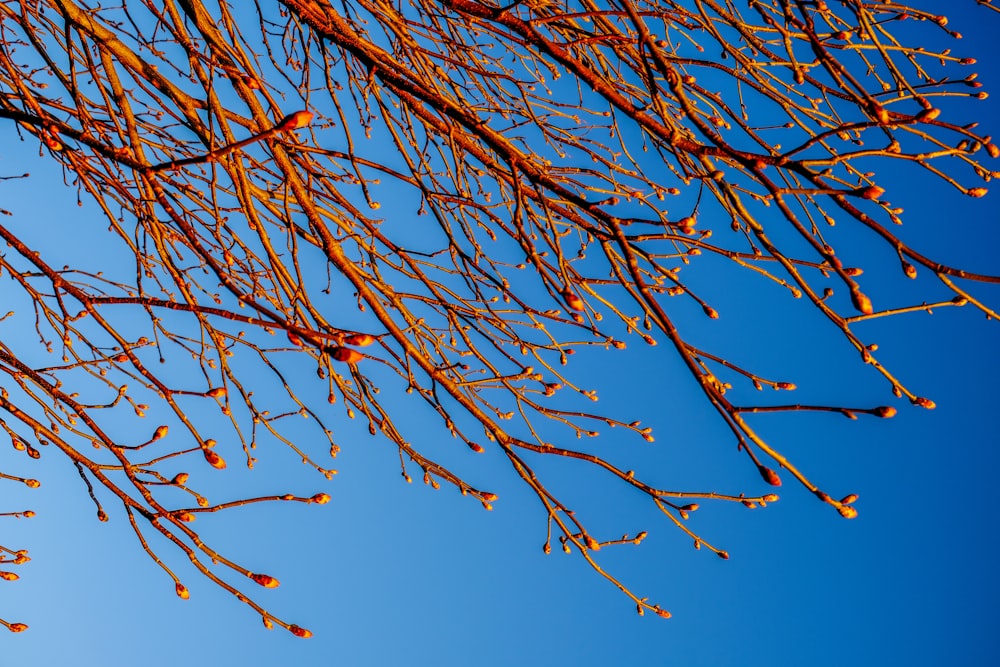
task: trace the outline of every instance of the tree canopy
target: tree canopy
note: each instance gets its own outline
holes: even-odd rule
[[[0,226],[5,303],[11,304],[0,331],[0,422],[17,453],[69,457],[103,522],[112,504],[184,599],[189,593],[171,563],[179,556],[274,624],[305,638],[310,632],[265,610],[244,584],[277,587],[277,578],[249,570],[199,534],[196,517],[260,502],[328,503],[334,458],[362,430],[397,447],[402,477],[451,487],[491,509],[490,473],[469,455],[495,449],[538,499],[545,546],[578,554],[644,611],[671,615],[601,564],[602,549],[641,543],[646,533],[594,531],[574,506],[590,487],[548,483],[553,461],[586,463],[653,506],[696,547],[728,559],[727,552],[688,520],[700,506],[721,501],[759,507],[778,500],[772,488],[794,480],[846,519],[856,517],[855,494],[823,489],[768,437],[761,413],[835,412],[850,418],[891,418],[905,404],[934,408],[857,330],[867,320],[940,307],[976,308],[995,320],[996,308],[976,290],[1000,277],[949,263],[908,240],[907,214],[891,202],[895,183],[921,172],[973,198],[984,197],[1000,148],[973,123],[980,91],[972,57],[955,52],[947,17],[901,3],[750,0],[745,7],[712,0],[580,2],[468,0],[138,1],[108,7],[69,0],[9,0],[0,4],[0,117],[57,163],[84,205],[101,209],[107,228],[59,220],[28,230],[15,220]],[[627,345],[662,345],[665,371],[680,373],[725,424],[748,473],[745,486],[723,492],[660,487],[658,470],[631,469],[625,442],[655,441],[652,429],[632,415],[601,411],[597,387],[633,382],[613,369]],[[804,329],[831,327],[887,390],[883,405],[788,399],[796,384],[760,368],[736,335],[716,346],[715,330],[734,332],[771,313],[777,298],[803,304],[789,310]],[[294,481],[299,494],[263,492],[211,481],[208,470],[253,465],[281,446],[317,473]],[[863,270],[893,264],[913,284],[908,301],[881,299],[887,272],[869,283]],[[759,300],[727,312],[717,305],[744,283]],[[43,475],[21,476],[18,457],[0,475],[35,488]],[[21,545],[2,545],[5,563],[29,560]],[[0,194],[13,200],[18,174],[4,174]]]

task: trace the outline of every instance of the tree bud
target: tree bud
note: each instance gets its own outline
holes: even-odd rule
[[[869,200],[876,200],[884,194],[885,190],[878,186],[872,185],[858,190],[857,193],[861,198]]]
[[[212,450],[204,447],[203,452],[205,460],[213,467],[217,469],[222,469],[226,468],[226,463],[222,457]]]
[[[567,288],[560,293],[568,307],[573,310],[578,311],[585,311],[585,304],[582,298]]]
[[[280,582],[275,578],[269,575],[263,574],[250,574],[249,577],[256,583],[266,588],[275,588],[279,586]]]
[[[853,507],[849,505],[842,505],[837,509],[841,516],[847,519],[851,519],[856,518],[858,514],[857,510]]]
[[[306,110],[300,110],[287,116],[279,123],[278,128],[283,131],[291,131],[305,127],[310,124],[313,118],[313,114]]]
[[[759,465],[758,470],[764,480],[769,484],[773,486],[781,486],[782,482],[778,474],[773,470],[763,465]]]
[[[869,297],[861,292],[856,287],[851,290],[851,295],[852,303],[858,311],[866,315],[869,315],[873,313],[873,306]]]
[[[358,333],[345,337],[345,342],[351,345],[362,347],[370,345],[375,341],[375,337],[369,334],[363,333]]]
[[[365,356],[353,349],[339,346],[325,348],[324,351],[331,355],[335,360],[351,364],[359,363]]]
[[[288,627],[289,632],[290,632],[297,637],[304,638],[309,638],[312,636],[312,632],[307,629],[298,626],[293,624]]]

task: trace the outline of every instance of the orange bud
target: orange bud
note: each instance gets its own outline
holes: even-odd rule
[[[8,581],[14,581],[19,579],[19,577],[16,573],[3,571],[0,571],[0,579]]]
[[[226,463],[222,457],[210,449],[205,448],[203,451],[204,456],[207,462],[216,469],[222,469],[226,468]]]
[[[655,608],[655,613],[659,616],[663,618],[671,618],[671,613],[668,611],[663,609],[657,608]]]
[[[184,585],[179,582],[177,582],[175,586],[175,591],[178,597],[184,600],[189,599],[190,595],[189,591]]]
[[[24,479],[24,484],[30,488],[37,488],[40,486],[40,482],[35,479]]]
[[[473,442],[469,444],[470,449],[477,453],[483,453],[485,450],[483,446],[477,443]]]
[[[858,514],[857,510],[853,507],[849,505],[842,505],[837,509],[841,516],[847,519],[851,519],[856,518]]]
[[[327,504],[331,499],[329,495],[325,493],[318,493],[313,496],[310,499],[311,502],[319,504]]]
[[[897,411],[894,407],[890,406],[881,406],[876,408],[874,412],[875,415],[881,418],[890,418],[896,415]]]
[[[696,503],[692,503],[684,506],[679,509],[686,511],[691,512],[698,510],[700,506]]]
[[[778,494],[771,494],[763,495],[762,500],[766,502],[778,502],[779,498]]]
[[[925,109],[916,115],[916,120],[926,122],[934,120],[940,116],[941,110],[937,108],[931,107]]]
[[[275,588],[279,586],[280,582],[275,578],[269,575],[263,574],[252,574],[248,576],[256,583],[266,588]]]
[[[177,473],[171,481],[172,484],[177,485],[184,485],[189,478],[189,474],[185,472]]]
[[[773,486],[781,486],[782,482],[778,474],[773,470],[763,465],[759,465],[758,470],[764,480],[769,484]]]
[[[273,629],[273,623],[269,617],[267,616],[262,616],[262,621],[265,627],[266,628],[270,630]]]
[[[859,497],[857,494],[850,494],[842,498],[840,502],[845,505],[849,505],[857,501]]]
[[[985,147],[988,154],[994,159],[1000,157],[1000,148],[995,144],[991,143],[987,143]]]
[[[570,309],[577,311],[585,311],[585,303],[579,296],[567,288],[561,292],[561,295]]]
[[[298,347],[304,347],[304,343],[302,339],[295,333],[291,331],[287,331],[287,336],[288,340],[294,345]]]
[[[865,188],[860,189],[856,192],[861,198],[869,200],[877,200],[886,191],[882,188],[876,185],[872,185]]]
[[[282,131],[291,131],[305,127],[310,124],[313,118],[313,114],[306,110],[300,110],[287,116],[279,123],[278,128]]]
[[[151,440],[155,441],[161,439],[167,435],[169,428],[165,425],[160,425],[155,431],[151,439]]]
[[[370,345],[375,341],[375,337],[369,334],[362,333],[358,333],[345,337],[345,342],[351,345],[362,347]]]
[[[357,363],[363,359],[364,355],[350,348],[335,346],[325,348],[324,351],[331,355],[335,360],[351,364]]]
[[[779,382],[775,384],[778,389],[787,390],[791,391],[796,389],[798,387],[794,383],[784,382]]]
[[[589,536],[585,536],[584,540],[587,547],[588,548],[595,551],[600,549],[600,545],[593,537]]]
[[[719,315],[717,311],[713,308],[707,305],[703,306],[704,313],[711,319],[718,319]]]
[[[304,638],[310,638],[312,635],[311,631],[293,624],[288,627],[288,629],[291,633],[297,637]]]
[[[851,267],[843,269],[844,274],[848,276],[853,277],[858,276],[863,274],[863,269],[856,267]]]
[[[967,190],[966,193],[970,196],[978,198],[984,196],[988,193],[988,189],[984,187],[975,187]]]
[[[851,296],[852,302],[856,309],[865,315],[869,315],[873,313],[873,307],[871,299],[857,289],[855,288],[851,290]]]
[[[226,396],[227,392],[226,388],[220,386],[209,390],[206,395],[213,398],[220,398]]]
[[[7,626],[10,631],[16,633],[22,632],[28,629],[27,625],[23,623],[12,623]]]
[[[729,556],[728,552],[724,551],[720,551],[716,552],[719,557],[725,560],[729,560]]]
[[[921,407],[928,409],[934,409],[936,406],[935,402],[929,399],[922,397],[915,397],[912,401],[912,403]]]
[[[195,521],[195,515],[189,512],[183,511],[174,513],[173,515],[178,521],[189,523]]]

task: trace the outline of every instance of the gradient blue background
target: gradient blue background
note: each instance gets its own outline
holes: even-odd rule
[[[994,609],[998,598],[996,478],[1000,456],[995,388],[1000,371],[1000,325],[968,307],[869,323],[859,330],[881,345],[880,358],[939,406],[931,412],[893,402],[886,387],[847,350],[821,328],[798,325],[803,309],[778,309],[744,333],[749,351],[762,341],[758,367],[798,383],[803,391],[866,406],[891,403],[902,408],[896,419],[850,421],[835,415],[774,416],[753,422],[828,489],[860,493],[859,518],[846,522],[786,479],[781,501],[761,510],[705,505],[691,524],[733,555],[727,563],[691,546],[676,530],[641,508],[627,527],[651,532],[642,548],[607,553],[607,562],[625,581],[675,613],[671,620],[636,616],[633,605],[574,556],[541,554],[545,527],[538,505],[494,453],[485,455],[495,466],[475,472],[501,498],[492,513],[451,491],[402,482],[394,449],[373,439],[344,448],[334,482],[315,486],[334,497],[327,507],[277,506],[228,513],[221,522],[200,519],[214,542],[248,566],[281,578],[282,587],[256,595],[274,612],[315,632],[309,641],[263,629],[255,613],[181,567],[191,600],[177,600],[168,579],[141,553],[120,512],[107,525],[98,523],[73,468],[51,454],[33,474],[44,482],[37,492],[0,484],[3,509],[34,509],[38,516],[30,521],[3,520],[3,543],[32,552],[18,582],[0,584],[0,616],[32,625],[28,633],[1,636],[1,665],[605,665],[994,665],[1000,663],[1000,635]],[[655,427],[666,476],[677,487],[765,493],[713,415],[694,401],[681,420],[663,404],[691,388],[661,347],[655,352],[633,348],[617,357],[600,394],[607,411],[629,411]],[[906,232],[916,248],[982,272],[1000,273],[1000,221],[995,192],[981,202],[909,174],[890,185],[890,198],[908,209]],[[0,173],[33,172],[30,180],[0,185],[0,206],[15,213],[11,226],[84,226],[96,207],[79,208],[56,172],[4,128]],[[968,1],[949,8],[950,26],[966,35],[954,51],[979,57],[978,71],[987,91],[995,90],[997,75],[996,16]],[[596,514],[642,505],[612,485],[580,503]],[[970,106],[979,120],[1000,134],[996,97]],[[731,303],[712,303],[724,315],[718,326],[741,322],[736,292]],[[588,484],[597,477],[571,465],[561,483]],[[985,285],[976,291],[996,307],[1000,290]],[[869,289],[876,305],[891,303],[894,294]],[[606,363],[606,357],[579,355],[574,364]],[[274,491],[274,478],[257,471],[258,484]],[[878,285],[879,271],[872,265],[868,284]]]

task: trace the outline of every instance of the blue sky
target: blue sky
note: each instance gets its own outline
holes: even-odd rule
[[[3,637],[3,663],[33,665],[375,665],[644,664],[659,665],[992,665],[1000,661],[1000,641],[991,612],[1000,590],[995,560],[994,476],[1000,462],[993,390],[1000,370],[999,324],[966,307],[871,322],[859,331],[880,345],[880,360],[901,371],[909,385],[938,404],[932,412],[893,402],[886,386],[821,328],[801,325],[802,309],[778,308],[737,333],[762,367],[796,382],[805,396],[849,397],[858,407],[891,403],[901,408],[895,419],[851,421],[837,415],[778,415],[753,421],[825,487],[860,494],[858,519],[846,522],[787,479],[778,503],[752,511],[739,506],[705,506],[690,521],[733,556],[728,562],[692,548],[688,540],[613,485],[605,486],[587,469],[566,468],[556,483],[596,489],[578,503],[600,522],[651,533],[642,547],[607,553],[607,564],[629,584],[673,612],[672,620],[636,616],[633,604],[572,555],[543,555],[544,525],[537,503],[494,452],[477,462],[500,498],[491,512],[449,490],[402,482],[394,448],[376,440],[358,440],[340,454],[335,481],[314,483],[334,499],[326,506],[259,507],[198,520],[215,540],[249,567],[279,577],[282,587],[256,596],[275,612],[314,631],[309,641],[263,628],[255,614],[209,583],[180,568],[192,599],[179,601],[169,580],[142,554],[121,515],[99,524],[72,467],[47,451],[38,491],[0,486],[4,509],[34,509],[33,520],[4,519],[4,544],[30,548],[32,559],[17,582],[3,583],[0,617],[31,624],[30,632]],[[656,445],[608,443],[655,467],[667,486],[764,493],[713,413],[696,403],[678,403],[690,390],[662,353],[634,345],[614,358],[584,354],[573,360],[599,376],[605,410],[633,412],[656,429]],[[908,176],[891,183],[891,198],[908,209],[906,229],[915,247],[983,272],[1000,273],[1000,216],[992,195],[980,201]],[[0,206],[14,213],[8,224],[42,229],[83,227],[98,211],[76,205],[74,192],[26,145],[11,146],[8,127],[0,154],[0,175],[32,171],[30,180],[0,183]],[[968,2],[952,12],[950,26],[966,36],[956,49],[979,58],[979,78],[990,92],[996,87],[996,14]],[[249,475],[230,468],[228,483],[279,484],[298,473],[291,465],[277,460]],[[742,285],[721,299],[719,326],[738,321]],[[1000,126],[996,97],[968,107],[984,125]],[[899,296],[888,287],[870,294],[888,304]],[[976,292],[995,305],[1000,291],[986,286]],[[866,264],[875,282],[880,276],[873,255]]]

